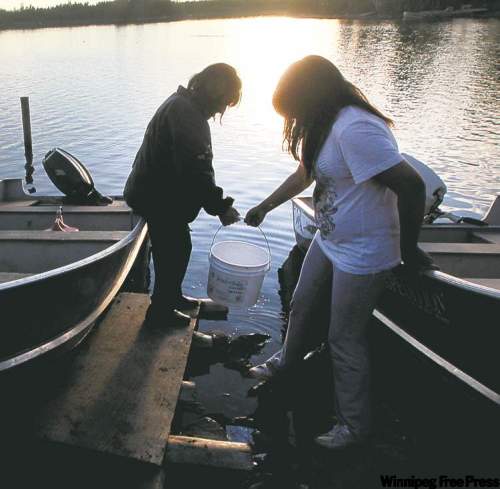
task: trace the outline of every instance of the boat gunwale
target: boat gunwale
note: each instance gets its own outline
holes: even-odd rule
[[[464,279],[441,271],[431,270],[423,271],[423,275],[433,280],[458,288],[467,292],[489,297],[496,300],[500,300],[500,290],[490,287],[469,281],[465,278]],[[308,218],[314,221],[314,211],[305,203],[305,199],[310,199],[310,197],[302,196],[292,198],[292,204],[305,213]],[[470,229],[472,226],[465,224],[461,225],[459,224],[444,224],[449,229]],[[491,225],[484,228],[477,228],[482,230],[481,231],[489,229],[500,230],[500,226],[496,225]],[[436,226],[434,223],[427,226]]]
[[[68,273],[76,269],[81,268],[106,257],[114,253],[118,250],[126,246],[132,241],[136,239],[145,226],[147,230],[147,225],[142,216],[131,231],[124,237],[115,243],[98,252],[66,265],[28,276],[6,282],[0,284],[0,292],[50,278]]]
[[[455,276],[444,272],[432,270],[428,270],[422,273],[431,279],[456,287],[469,293],[473,293],[489,297],[493,299],[500,300],[500,290],[495,288],[479,284]]]

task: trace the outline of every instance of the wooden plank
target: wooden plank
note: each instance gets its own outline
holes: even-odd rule
[[[68,388],[50,401],[41,414],[38,433],[44,439],[159,465],[162,463],[191,343],[191,336],[198,319],[193,319],[189,326],[183,328],[165,327],[165,329],[141,327],[149,301],[148,295],[121,293],[106,317],[88,343],[77,355],[68,378]]]
[[[17,484],[12,488],[76,489],[165,489],[165,468],[151,464],[132,461],[128,459],[61,444],[41,442],[33,444],[27,457],[26,448],[17,464],[17,469],[12,473],[16,479],[5,477],[5,470],[2,475],[4,480],[16,480]],[[19,483],[19,472],[25,474],[28,463],[31,474],[26,474],[26,479]]]
[[[421,242],[419,244],[423,250],[431,254],[494,254],[492,255],[500,254],[500,245],[488,243],[437,243]]]
[[[253,467],[252,454],[250,446],[245,443],[239,443],[184,436],[179,436],[171,435],[168,440],[168,447],[166,455],[166,461],[170,463],[187,464],[191,464],[225,469],[251,471]]]

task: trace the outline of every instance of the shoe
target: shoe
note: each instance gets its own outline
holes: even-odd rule
[[[191,309],[195,308],[199,306],[200,302],[198,299],[190,297],[182,296],[180,300],[178,301],[176,305],[178,310]]]
[[[198,331],[194,331],[192,337],[192,344],[194,347],[208,349],[208,348],[212,348],[214,345],[214,339],[212,335],[208,335],[200,332]]]
[[[324,448],[332,450],[339,450],[359,444],[363,441],[353,433],[346,424],[337,424],[328,432],[320,435],[315,438],[315,443]]]
[[[165,328],[172,327],[185,327],[189,325],[191,320],[191,317],[179,311],[174,310],[169,313],[165,313],[161,314],[157,313],[150,307],[147,312],[144,323],[148,326]]]
[[[176,303],[176,309],[184,312],[188,311],[192,313],[196,312],[200,304],[200,301],[194,298],[186,297],[187,296],[182,296],[180,300]]]
[[[177,310],[173,310],[171,314],[167,316],[164,320],[164,322],[167,326],[184,327],[189,325],[191,321],[191,317],[188,315],[181,312]]]
[[[267,381],[274,377],[277,373],[266,363],[261,364],[251,368],[247,371],[247,375],[252,378],[262,381]]]

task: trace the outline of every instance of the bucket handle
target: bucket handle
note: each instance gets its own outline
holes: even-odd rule
[[[269,242],[265,234],[260,226],[254,226],[258,228],[264,238],[265,241],[268,249],[269,259],[269,264],[267,270],[268,271],[270,270],[272,257]],[[209,254],[211,257],[211,251],[215,241],[217,235],[222,228],[228,226],[220,225],[213,237],[210,248]]]

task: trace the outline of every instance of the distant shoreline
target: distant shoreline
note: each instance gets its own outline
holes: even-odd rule
[[[287,10],[276,10],[274,11],[241,13],[237,15],[233,13],[224,14],[216,13],[209,15],[205,13],[201,15],[190,14],[186,15],[167,15],[134,19],[67,19],[63,20],[57,19],[46,19],[43,21],[30,19],[24,20],[14,21],[8,24],[2,24],[0,19],[0,31],[13,30],[26,30],[50,28],[65,27],[79,27],[109,25],[119,26],[132,25],[140,25],[156,23],[177,22],[189,20],[202,20],[233,19],[255,17],[280,17],[322,19],[352,20],[373,21],[402,20],[400,16],[382,15],[375,12],[369,12],[358,14],[297,13],[292,13]],[[500,18],[500,11],[489,11],[484,13],[472,16],[464,16],[463,18]],[[427,19],[431,21],[435,19]]]
[[[299,18],[322,19],[355,20],[389,20],[392,18],[379,16],[375,13],[368,15],[329,15],[307,14],[293,14],[281,12],[273,13],[258,13],[234,15],[193,16],[163,16],[124,21],[120,20],[113,21],[108,19],[98,20],[94,19],[82,20],[52,21],[38,22],[40,21],[22,21],[14,23],[10,25],[0,25],[0,31],[11,30],[25,30],[62,27],[78,27],[110,25],[120,26],[133,25],[140,25],[157,23],[178,22],[190,20],[215,20],[234,19],[256,17],[282,17]]]

